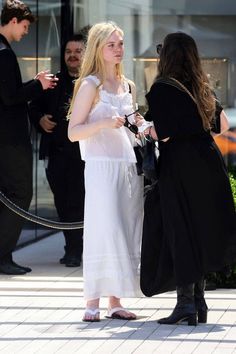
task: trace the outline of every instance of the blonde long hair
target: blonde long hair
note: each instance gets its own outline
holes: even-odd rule
[[[72,100],[70,106],[68,113],[68,118],[69,118],[73,108],[75,97],[84,78],[89,75],[98,75],[100,80],[100,85],[102,85],[106,78],[106,74],[105,65],[102,53],[102,50],[107,40],[114,31],[118,31],[123,38],[124,34],[123,31],[113,22],[104,22],[93,25],[89,31],[88,38],[83,60],[81,67],[80,74],[79,78],[76,80],[74,88]],[[123,68],[121,63],[117,63],[115,67],[117,78],[121,79],[123,75]]]

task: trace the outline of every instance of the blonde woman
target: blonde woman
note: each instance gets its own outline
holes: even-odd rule
[[[135,319],[136,315],[124,309],[120,302],[120,297],[133,297],[139,295],[139,284],[138,267],[140,259],[140,247],[143,216],[143,181],[136,171],[136,160],[133,148],[134,142],[134,135],[124,126],[125,116],[134,112],[135,92],[135,85],[126,79],[122,72],[122,62],[124,51],[123,32],[116,24],[108,22],[96,24],[90,29],[83,63],[80,76],[75,85],[74,93],[69,114],[70,119],[69,123],[68,134],[70,141],[80,141],[81,156],[85,161],[85,191],[84,240],[83,261],[84,283],[84,295],[87,303],[83,321],[93,322],[100,320],[99,307],[100,296],[108,296],[108,310],[107,317],[130,320]]]

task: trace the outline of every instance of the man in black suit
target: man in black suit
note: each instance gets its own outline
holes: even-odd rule
[[[13,202],[25,210],[29,208],[32,196],[32,151],[29,133],[28,118],[28,101],[41,95],[43,91],[49,88],[53,88],[56,84],[52,76],[46,72],[40,72],[34,79],[22,84],[20,71],[16,56],[9,43],[13,41],[20,41],[23,36],[27,34],[30,24],[34,21],[34,17],[28,7],[22,2],[18,0],[7,0],[3,5],[1,16],[0,39],[0,190]],[[15,248],[21,232],[24,220],[10,210],[2,204],[0,204],[0,273],[7,274],[24,274],[32,270],[28,267],[24,267],[15,263],[12,258],[12,253]]]
[[[30,116],[37,128],[41,133],[39,158],[45,160],[46,164],[46,176],[54,196],[54,201],[60,221],[71,222],[82,221],[84,214],[84,161],[81,160],[79,144],[70,142],[67,135],[68,124],[67,117],[67,112],[73,92],[74,84],[75,79],[78,77],[85,45],[85,36],[81,33],[72,36],[68,39],[63,49],[64,55],[64,61],[61,72],[56,75],[59,79],[57,87],[53,90],[45,92],[40,99],[32,101],[30,105]],[[65,255],[60,259],[60,263],[68,267],[78,267],[81,263],[83,244],[83,230],[64,230],[65,244]]]

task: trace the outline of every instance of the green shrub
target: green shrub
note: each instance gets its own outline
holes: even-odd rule
[[[236,263],[232,269],[231,269],[227,266],[226,269],[221,272],[217,272],[208,274],[206,278],[207,282],[207,286],[206,289],[211,290],[215,288],[236,288]],[[228,172],[231,186],[234,200],[235,208],[236,206],[236,168],[235,166],[231,166],[228,168]]]
[[[235,206],[236,206],[236,167],[230,166],[228,172],[229,170],[229,177],[232,190]]]

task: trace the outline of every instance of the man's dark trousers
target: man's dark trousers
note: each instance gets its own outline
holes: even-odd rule
[[[80,155],[79,147],[71,144],[66,147],[53,147],[50,154],[48,166],[46,169],[46,176],[54,196],[54,200],[60,221],[65,222],[76,222],[83,221],[84,215],[84,161],[81,160]],[[66,254],[70,257],[77,257],[81,260],[83,248],[83,229],[75,230],[65,230],[63,231],[65,238],[65,248]]]
[[[28,210],[32,197],[32,148],[30,143],[24,144],[9,144],[0,145],[0,190],[13,202],[17,205],[26,210]],[[19,238],[23,224],[25,220],[10,210],[4,205],[0,203],[0,223],[1,227],[0,234],[0,263],[9,262],[11,258],[11,254],[15,247]]]

